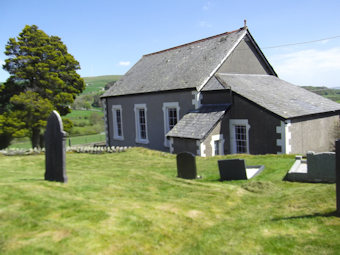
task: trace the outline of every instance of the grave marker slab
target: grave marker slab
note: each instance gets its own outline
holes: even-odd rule
[[[61,182],[67,182],[66,169],[66,136],[66,132],[63,131],[63,124],[60,116],[57,111],[53,111],[50,115],[48,119],[45,135],[45,180]]]
[[[247,180],[252,178],[256,176],[261,173],[264,169],[264,165],[262,165],[246,166],[245,163],[244,159],[228,159],[224,160],[218,160],[218,163],[220,175],[220,179],[221,181],[228,180]]]
[[[247,179],[245,161],[242,159],[229,159],[227,160],[218,160],[218,163],[221,181],[226,180],[245,180]]]
[[[181,152],[183,153],[179,153],[176,158],[177,160],[177,177],[185,179],[196,179],[197,177],[196,163],[195,156],[194,154],[187,152]]]
[[[300,156],[297,157],[295,162],[288,172],[284,178],[284,180],[289,181],[303,182],[320,183],[336,183],[336,154],[333,152],[322,152],[320,153],[308,152],[305,160]]]
[[[340,216],[340,140],[337,140],[336,143],[336,214],[339,218]]]

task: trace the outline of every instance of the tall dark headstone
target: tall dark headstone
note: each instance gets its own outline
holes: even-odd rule
[[[66,151],[65,147],[66,139],[66,132],[63,131],[63,124],[60,115],[54,110],[50,115],[48,119],[45,135],[45,165],[46,169],[45,172],[45,180],[61,182],[67,182],[66,169]]]
[[[197,177],[196,163],[195,156],[194,154],[187,152],[181,152],[183,153],[179,153],[176,158],[177,160],[177,177],[185,179],[196,179]]]
[[[336,214],[339,218],[340,216],[340,140],[337,140],[336,143]]]

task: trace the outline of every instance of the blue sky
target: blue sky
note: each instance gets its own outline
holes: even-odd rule
[[[340,0],[307,1],[303,0],[270,1],[260,0],[223,1],[219,0],[180,0],[136,1],[126,0],[122,1],[96,0],[10,0],[0,0],[0,59],[1,65],[6,57],[3,53],[7,42],[9,38],[18,36],[26,24],[30,25],[34,24],[50,35],[58,35],[67,46],[69,52],[80,62],[81,68],[79,72],[82,77],[112,74],[123,74],[145,54],[175,46],[217,34],[237,29],[243,26],[243,20],[247,19],[248,28],[267,58],[281,78],[294,84],[319,86],[340,87],[340,20],[339,16]],[[337,38],[310,43],[275,48],[266,47],[312,41],[331,37]],[[5,81],[8,77],[8,73],[0,69],[0,81]]]

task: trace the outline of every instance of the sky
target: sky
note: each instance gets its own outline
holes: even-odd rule
[[[143,55],[240,28],[246,18],[249,31],[280,78],[297,85],[340,87],[340,0],[279,0],[242,0],[238,1],[222,0],[151,0],[136,1],[128,0],[121,1],[111,0],[0,0],[0,64],[2,65],[7,57],[4,53],[8,39],[17,37],[26,25],[36,25],[49,35],[59,36],[75,59],[79,61],[81,68],[78,72],[82,77],[105,75],[121,75],[127,72]],[[0,67],[0,82],[5,81],[10,75]]]

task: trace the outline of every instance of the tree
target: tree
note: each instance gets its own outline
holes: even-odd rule
[[[107,90],[111,88],[116,82],[117,81],[110,81],[112,82],[108,82],[105,86],[104,89]]]
[[[51,102],[47,99],[42,98],[38,93],[30,91],[25,92],[27,93],[20,93],[19,95],[15,95],[11,98],[10,102],[15,106],[13,111],[10,112],[10,118],[16,118],[21,120],[24,124],[20,126],[19,130],[21,130],[31,138],[32,146],[35,147],[41,146],[42,139],[41,138],[41,130],[46,127],[48,117],[53,110],[53,106]]]
[[[71,111],[70,105],[74,102],[75,97],[83,91],[85,87],[84,81],[75,70],[81,69],[79,63],[75,60],[73,56],[67,52],[67,48],[58,36],[49,36],[35,25],[29,26],[27,25],[16,39],[11,37],[6,46],[5,54],[10,57],[4,61],[3,69],[9,72],[10,76],[5,83],[0,86],[0,115],[2,115],[2,132],[0,129],[0,135],[5,135],[10,139],[16,135],[15,132],[5,132],[5,127],[12,117],[17,116],[19,111],[23,111],[20,117],[25,118],[29,118],[33,116],[32,121],[23,126],[17,128],[27,131],[31,139],[33,147],[39,147],[41,132],[43,125],[51,111],[55,109],[63,116]],[[28,105],[26,107],[20,102],[26,102],[32,97],[38,105]],[[41,111],[46,111],[43,115]]]
[[[93,101],[91,105],[94,107],[103,107],[102,104],[101,97],[100,99],[101,95],[105,92],[100,91],[102,92],[95,93],[93,96]]]

